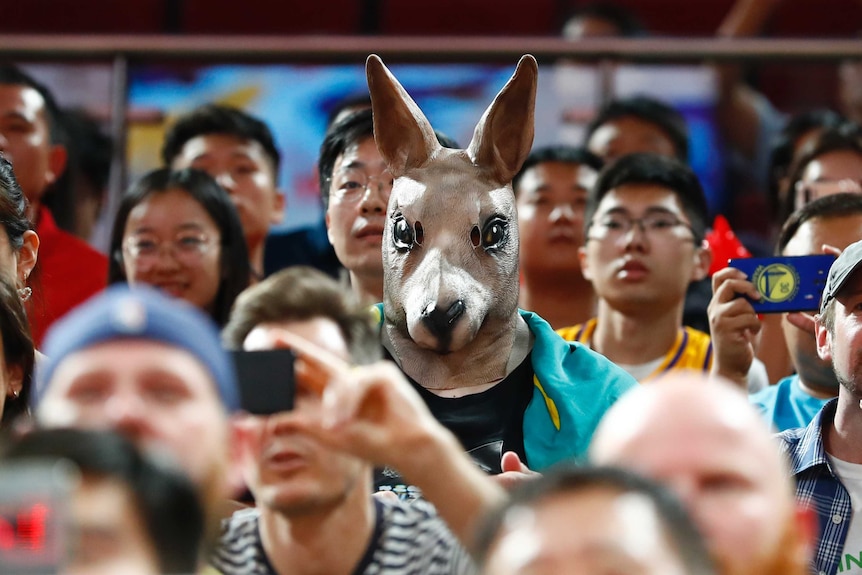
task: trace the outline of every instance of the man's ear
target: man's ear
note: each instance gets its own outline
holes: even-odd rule
[[[828,330],[821,320],[821,316],[819,314],[815,316],[815,331],[817,346],[817,353],[820,358],[825,361],[832,361],[832,337]]]
[[[581,272],[584,278],[588,280],[588,281],[592,281],[591,272],[587,263],[587,253],[586,248],[587,247],[583,246],[578,249],[578,255],[580,266]]]
[[[276,225],[282,223],[284,219],[285,209],[287,202],[286,194],[282,191],[278,189],[275,189],[273,199],[272,210],[270,218],[270,225]]]
[[[33,230],[29,230],[23,233],[23,244],[17,253],[17,265],[18,277],[16,278],[21,288],[25,285],[37,262],[40,242],[38,235]]]
[[[49,185],[55,182],[64,172],[67,164],[68,154],[65,146],[58,144],[52,145],[49,153],[48,164],[49,173],[46,176],[46,185]]]
[[[703,240],[700,247],[696,248],[694,255],[694,268],[693,266],[691,281],[698,281],[707,277],[713,258],[712,252],[707,241]]]

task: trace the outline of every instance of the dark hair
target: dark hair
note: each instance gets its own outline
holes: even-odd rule
[[[347,96],[335,101],[327,115],[327,131],[331,128],[339,117],[344,113],[343,117],[364,109],[371,109],[371,99],[369,93],[365,92]]]
[[[604,106],[587,126],[584,141],[585,145],[596,131],[605,124],[614,120],[625,117],[633,117],[653,125],[662,131],[670,140],[674,148],[677,159],[683,162],[687,162],[689,145],[688,130],[684,117],[672,107],[656,99],[646,96],[641,95],[628,98],[613,100]]]
[[[329,191],[333,172],[336,160],[347,148],[365,139],[373,136],[373,126],[372,111],[370,108],[357,111],[336,122],[327,132],[321,145],[318,162],[318,171],[321,199],[325,209],[329,207]]]
[[[514,177],[512,182],[513,190],[517,196],[518,190],[518,185],[525,172],[539,164],[553,162],[584,165],[598,172],[602,169],[604,162],[600,157],[583,147],[576,147],[561,144],[533,149],[524,162],[520,170]]]
[[[862,194],[854,193],[840,193],[819,198],[806,204],[791,214],[782,227],[775,248],[775,254],[780,255],[804,223],[815,218],[835,218],[853,215],[862,215]]]
[[[107,187],[111,168],[113,145],[111,138],[102,131],[98,123],[83,110],[73,109],[61,109],[60,121],[67,138],[67,161],[66,168],[62,174],[51,186],[51,193],[45,195],[42,201],[49,208],[59,228],[80,236],[80,228],[77,219],[76,204],[89,199],[95,199],[98,209],[102,207],[104,191]]]
[[[233,136],[243,140],[255,141],[261,145],[270,161],[274,177],[278,175],[280,163],[280,155],[269,127],[261,120],[239,109],[227,106],[214,104],[205,104],[179,117],[166,133],[161,153],[164,164],[170,167],[176,157],[181,154],[183,146],[190,140],[199,136],[211,134],[221,134]]]
[[[605,21],[615,26],[619,31],[619,35],[623,37],[635,37],[644,35],[645,31],[643,26],[632,12],[618,5],[607,2],[594,2],[571,9],[564,20],[563,29],[574,19],[592,18]]]
[[[601,201],[606,194],[614,189],[627,184],[650,184],[667,188],[675,194],[684,212],[690,220],[696,244],[700,244],[706,233],[708,217],[708,209],[703,189],[696,175],[689,166],[677,160],[656,154],[646,153],[636,153],[624,156],[608,166],[601,172],[593,188],[588,194],[585,212],[586,231],[589,231],[590,224]]]
[[[369,307],[360,304],[351,290],[346,289],[324,273],[310,267],[296,266],[281,271],[245,291],[237,299],[229,321],[222,334],[225,346],[231,349],[241,349],[246,336],[260,323],[288,321],[304,321],[320,317],[329,319],[338,325],[354,364],[368,364],[380,359],[381,353],[379,340]]]
[[[460,149],[460,146],[458,142],[441,131],[435,129],[434,132],[437,139],[440,145],[446,148],[455,149]]]
[[[0,279],[0,334],[2,338],[3,358],[7,369],[11,366],[20,366],[22,379],[21,388],[17,396],[13,398],[7,398],[5,404],[0,421],[0,427],[8,428],[11,423],[21,416],[27,414],[33,377],[35,355],[33,339],[23,304],[15,287],[4,279]]]
[[[781,198],[780,181],[788,175],[788,171],[793,161],[798,139],[810,130],[832,128],[841,124],[845,119],[838,113],[828,109],[815,109],[797,114],[790,118],[772,142],[769,160],[769,196],[770,204],[775,214],[777,214],[781,205]]]
[[[70,161],[79,172],[78,176],[88,179],[96,189],[101,190],[106,188],[109,182],[113,145],[111,137],[104,133],[98,123],[85,111],[78,109],[64,109],[62,120],[70,137],[71,146],[69,147]]]
[[[65,135],[61,122],[61,113],[58,104],[49,89],[16,66],[8,64],[4,65],[0,64],[0,85],[9,85],[26,86],[38,92],[44,101],[47,121],[52,143],[56,144],[65,142]]]
[[[522,484],[506,503],[493,512],[485,522],[478,536],[477,548],[480,562],[486,562],[491,547],[505,527],[507,519],[519,509],[534,508],[551,498],[596,488],[604,488],[624,494],[634,494],[642,496],[651,503],[661,524],[663,533],[675,550],[689,575],[711,575],[717,573],[702,537],[680,501],[665,486],[629,471],[610,467],[577,467],[561,464],[539,478]]]
[[[329,193],[332,176],[336,160],[347,148],[373,136],[373,125],[372,110],[369,108],[356,111],[338,121],[329,128],[321,145],[318,162],[318,171],[321,199],[325,210],[329,204]],[[444,147],[456,149],[459,147],[457,142],[440,131],[434,130],[435,134],[439,143]]]
[[[15,280],[0,280],[0,335],[2,335],[4,359],[7,365],[16,365],[22,368],[22,387],[17,398],[6,401],[0,424],[5,427],[16,418],[26,413],[30,395],[34,362],[34,344],[23,304],[14,285],[8,282]],[[24,234],[32,228],[31,224],[26,215],[27,201],[15,178],[11,164],[0,153],[0,222],[5,232],[12,250],[16,252],[22,248]]]
[[[120,480],[130,492],[141,521],[156,553],[161,573],[191,573],[196,571],[204,530],[203,510],[191,482],[181,473],[142,456],[128,439],[114,432],[73,429],[35,430],[24,435],[9,446],[4,455],[6,466],[10,462],[38,458],[57,458],[67,460],[74,464],[84,477],[106,478]]]
[[[16,251],[22,249],[24,233],[32,229],[32,225],[26,215],[28,203],[25,196],[16,179],[11,163],[0,152],[0,223],[5,231],[11,247]]]
[[[251,272],[247,248],[237,212],[227,192],[217,184],[213,178],[201,170],[187,169],[172,171],[166,167],[148,173],[130,187],[121,200],[114,222],[111,236],[108,284],[128,282],[124,269],[122,247],[126,222],[131,211],[139,204],[154,194],[176,189],[185,191],[204,208],[219,229],[221,235],[220,284],[210,317],[221,327],[228,321],[231,307],[237,296],[248,286]]]
[[[862,127],[852,122],[845,122],[837,126],[825,129],[812,140],[807,143],[800,152],[790,168],[790,176],[787,195],[780,214],[783,220],[795,210],[796,190],[797,184],[801,181],[807,166],[821,156],[836,151],[848,151],[858,154],[862,160]]]

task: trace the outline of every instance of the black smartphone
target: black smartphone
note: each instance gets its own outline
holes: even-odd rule
[[[268,415],[293,409],[295,391],[294,354],[290,349],[275,349],[262,351],[232,351],[238,378],[242,410],[255,415]]]
[[[832,263],[836,257],[832,255],[811,255],[807,256],[783,256],[763,258],[746,258],[730,260],[729,265],[746,273],[749,279],[756,287],[761,296],[761,301],[752,301],[752,305],[757,313],[776,313],[819,310],[821,296]]]

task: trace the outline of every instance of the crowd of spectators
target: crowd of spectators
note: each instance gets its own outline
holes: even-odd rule
[[[371,574],[588,574],[790,575],[862,573],[862,262],[862,129],[856,92],[843,85],[845,110],[816,109],[784,117],[731,66],[715,67],[721,85],[716,115],[743,185],[734,194],[758,194],[767,238],[776,257],[828,255],[834,258],[815,279],[795,275],[789,293],[814,280],[821,298],[803,311],[761,312],[758,304],[775,299],[768,282],[717,259],[732,232],[718,238],[701,182],[689,165],[689,132],[682,114],[660,99],[640,95],[608,101],[588,124],[582,146],[557,145],[533,148],[528,58],[479,123],[467,150],[432,127],[379,60],[369,61],[370,97],[351,100],[333,114],[317,158],[326,244],[309,231],[268,242],[268,231],[285,217],[285,196],[276,183],[282,155],[266,121],[235,107],[208,103],[176,119],[162,143],[162,166],[131,183],[118,204],[106,257],[83,241],[103,205],[110,143],[83,114],[61,109],[48,89],[13,65],[0,67],[0,472],[1,571],[76,573]],[[464,365],[440,380],[428,367],[461,359],[453,334],[467,304],[422,309],[418,336],[397,286],[409,283],[408,294],[453,288],[417,278],[429,260],[466,274],[492,312],[476,330],[498,325],[479,356],[487,365]],[[626,13],[602,4],[575,13],[563,29],[568,39],[645,33]],[[731,38],[757,34],[779,0],[737,0],[718,34]],[[458,244],[456,257],[411,261],[409,254]],[[466,237],[454,240],[447,224],[476,212]],[[734,195],[722,203],[732,224],[738,205],[755,205]],[[263,358],[280,366],[265,373],[239,369]],[[462,163],[481,174],[467,183],[458,179]],[[447,188],[431,202],[418,201],[437,186]]]

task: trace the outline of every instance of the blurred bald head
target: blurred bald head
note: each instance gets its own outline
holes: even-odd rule
[[[724,575],[807,573],[808,546],[800,535],[799,516],[789,473],[767,426],[742,392],[728,382],[707,379],[703,374],[691,372],[670,375],[655,383],[637,388],[618,401],[603,419],[591,445],[590,456],[595,463],[617,465],[628,468],[666,484],[686,503]]]

